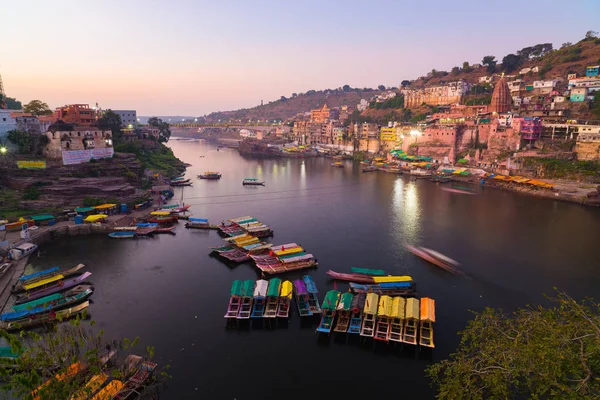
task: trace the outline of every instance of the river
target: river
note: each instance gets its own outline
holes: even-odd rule
[[[223,243],[216,231],[186,230],[181,222],[176,229],[176,235],[163,235],[150,239],[116,241],[104,236],[64,238],[41,247],[41,257],[31,259],[37,269],[58,265],[67,268],[81,262],[87,265],[96,289],[89,313],[108,337],[140,337],[140,353],[148,345],[156,346],[156,359],[161,365],[170,364],[172,377],[162,399],[296,399],[381,398],[408,394],[410,398],[433,398],[433,393],[422,371],[430,362],[447,357],[458,345],[457,333],[471,317],[469,310],[480,310],[487,306],[509,310],[535,302],[544,302],[544,293],[552,295],[554,285],[577,298],[588,296],[600,298],[600,252],[597,245],[600,210],[483,187],[473,196],[445,192],[434,183],[381,172],[361,173],[358,163],[345,160],[345,168],[331,168],[326,158],[293,159],[259,159],[240,156],[234,149],[219,149],[206,142],[171,141],[169,145],[180,159],[193,165],[186,172],[195,185],[184,188],[184,201],[192,206],[193,216],[208,218],[214,223],[244,215],[253,215],[274,229],[273,243],[297,242],[317,257],[320,267],[309,271],[323,295],[335,286],[324,273],[329,269],[348,272],[351,266],[385,269],[389,274],[410,274],[417,283],[418,294],[436,299],[435,351],[421,353],[381,343],[319,338],[314,329],[319,321],[301,322],[294,308],[289,324],[263,328],[261,324],[246,330],[226,329],[224,317],[233,279],[258,279],[257,269],[248,262],[232,267],[209,255],[209,247]],[[474,279],[468,281],[450,275],[404,251],[405,242],[433,248],[461,262],[463,270]],[[196,174],[215,169],[224,175],[220,181],[197,181]],[[242,187],[241,182],[244,177],[256,177],[267,182],[265,187]],[[303,272],[281,276],[288,279],[299,277]],[[181,198],[181,188],[176,188],[175,201]],[[337,283],[338,290],[346,290],[347,284]]]

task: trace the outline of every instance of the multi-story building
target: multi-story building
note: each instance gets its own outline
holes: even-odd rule
[[[588,88],[586,87],[573,87],[570,91],[570,98],[569,98],[571,102],[583,102],[585,101],[588,94]]]
[[[540,138],[541,134],[542,126],[542,122],[540,118],[536,117],[532,118],[513,118],[512,125],[515,131],[521,133],[521,140],[536,140]]]
[[[595,77],[599,75],[600,67],[600,65],[595,65],[597,66],[588,66],[586,69],[586,76],[589,77]]]
[[[363,123],[361,127],[360,139],[361,138],[378,138],[379,136],[379,127],[377,124],[373,123]]]
[[[330,118],[330,110],[327,106],[325,103],[321,109],[315,109],[310,111],[310,118],[312,122],[324,122],[328,119]]]
[[[406,108],[410,108],[417,107],[423,104],[423,103],[436,106],[441,105],[457,104],[461,102],[464,95],[468,94],[471,84],[461,80],[462,81],[451,82],[444,85],[431,87],[420,89],[402,89],[401,92],[404,96],[404,103]]]
[[[591,76],[589,77],[585,77],[569,79],[568,83],[569,89],[585,87],[587,88],[589,93],[591,93],[600,90],[600,76]]]
[[[74,126],[71,124],[55,124],[50,126],[49,130],[44,134],[49,138],[49,143],[46,148],[45,155],[51,159],[65,159],[63,152],[69,152],[75,150],[85,150],[112,149],[113,144],[111,131],[87,126]],[[112,151],[106,153],[112,156]],[[106,152],[98,151],[99,154]]]
[[[380,139],[383,141],[397,141],[398,139],[398,129],[395,127],[381,127],[380,132]]]
[[[16,118],[15,118],[18,130],[30,133],[31,134],[41,134],[46,132],[51,124],[55,122],[53,116],[34,116],[29,113],[21,113],[16,115]]]
[[[91,108],[90,108],[88,104],[72,104],[56,108],[56,118],[63,121],[67,123],[71,123],[84,126],[90,126],[96,122],[96,110]]]
[[[128,126],[130,125],[135,126],[137,123],[137,115],[136,110],[111,110],[115,113],[120,116],[122,124],[122,126]]]

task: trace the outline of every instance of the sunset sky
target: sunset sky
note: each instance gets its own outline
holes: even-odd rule
[[[18,0],[2,5],[0,72],[7,95],[23,102],[38,98],[53,107],[70,103],[99,103],[103,108],[138,109],[138,115],[181,115],[198,116],[212,112],[249,107],[295,93],[350,85],[354,87],[396,86],[404,79],[413,79],[433,69],[448,70],[466,60],[473,64],[489,53],[498,58],[529,45],[551,41],[557,49],[564,41],[577,42],[589,30],[600,30],[600,1],[517,0],[405,1],[362,0],[322,1],[241,0],[196,1],[172,0],[38,1]]]

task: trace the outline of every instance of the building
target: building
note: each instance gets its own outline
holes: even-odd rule
[[[578,134],[576,138],[576,143],[575,150],[578,160],[587,160],[589,161],[600,160],[600,125],[583,125],[578,127]]]
[[[586,69],[586,76],[589,77],[595,77],[599,75],[600,65],[595,65],[597,66],[588,66]]]
[[[541,118],[535,117],[533,118],[514,118],[512,124],[514,129],[521,134],[521,140],[536,140],[540,138],[541,134],[542,127],[542,123]]]
[[[588,92],[591,93],[600,90],[600,76],[587,77],[575,78],[568,80],[568,86],[570,89],[575,88],[584,87],[588,88]]]
[[[420,89],[402,89],[401,92],[404,96],[404,104],[406,108],[412,108],[421,106],[423,103],[434,106],[456,104],[460,103],[464,95],[468,94],[471,85],[466,82],[461,80],[462,81],[451,82],[444,85],[431,87]]]
[[[135,126],[137,123],[137,115],[136,110],[111,110],[115,113],[120,116],[122,124],[122,126],[128,126],[130,125]]]
[[[530,72],[535,73],[539,72],[539,68],[540,67],[536,66],[531,68],[528,67],[521,69],[519,72],[520,75],[524,75]]]
[[[498,82],[495,86],[491,99],[490,110],[493,113],[504,113],[508,112],[511,108],[511,94],[505,77],[503,76]]]
[[[88,104],[74,104],[70,105],[65,105],[65,106],[56,108],[56,116],[57,120],[61,120],[64,122],[79,125],[86,126],[90,126],[96,122],[96,110],[91,108],[90,108]]]
[[[522,88],[523,82],[523,81],[519,79],[517,80],[516,80],[508,82],[508,86],[511,93],[520,92]]]
[[[360,137],[363,138],[378,138],[379,136],[379,127],[377,124],[373,123],[362,123],[361,128],[361,132]]]
[[[483,77],[479,77],[478,82],[481,83],[491,83],[493,78],[493,76],[481,76]]]
[[[112,148],[113,144],[111,131],[87,126],[75,126],[72,124],[62,122],[58,122],[51,125],[45,135],[49,138],[49,143],[46,148],[45,153],[46,157],[53,159],[63,159],[63,162],[70,155],[86,158],[88,159],[80,162],[85,162],[92,158],[105,158],[101,156],[95,157],[88,153],[83,154],[70,151],[93,150],[98,154],[108,154],[112,157]],[[65,164],[74,164],[79,162],[65,162]],[[108,149],[111,151],[102,151],[99,149]],[[63,154],[66,151],[68,155]]]
[[[588,88],[586,87],[573,87],[570,91],[570,98],[569,98],[571,102],[583,102],[585,101],[588,94]]]
[[[356,107],[359,112],[365,111],[369,104],[367,100],[365,99],[361,99],[359,103]]]
[[[556,86],[558,82],[558,80],[539,80],[533,82],[533,90],[540,94],[546,94],[552,92]]]
[[[16,119],[11,115],[15,110],[0,109],[0,140],[4,140],[8,132],[17,128]]]
[[[398,129],[395,127],[381,127],[380,132],[380,139],[383,141],[397,141],[398,139]]]
[[[21,113],[15,115],[17,127],[16,129],[22,131],[27,132],[31,134],[41,134],[46,132],[51,124],[55,122],[53,116],[34,116],[29,113]]]
[[[312,122],[324,122],[330,118],[330,110],[325,103],[321,109],[315,109],[310,111],[310,118]]]

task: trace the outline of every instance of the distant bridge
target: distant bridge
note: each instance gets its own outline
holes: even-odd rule
[[[282,125],[279,124],[268,124],[268,125],[256,123],[257,124],[251,124],[217,123],[210,124],[192,123],[187,123],[183,122],[181,123],[169,123],[170,127],[185,128],[206,128],[210,127],[215,128],[222,128],[245,129],[272,129]]]

